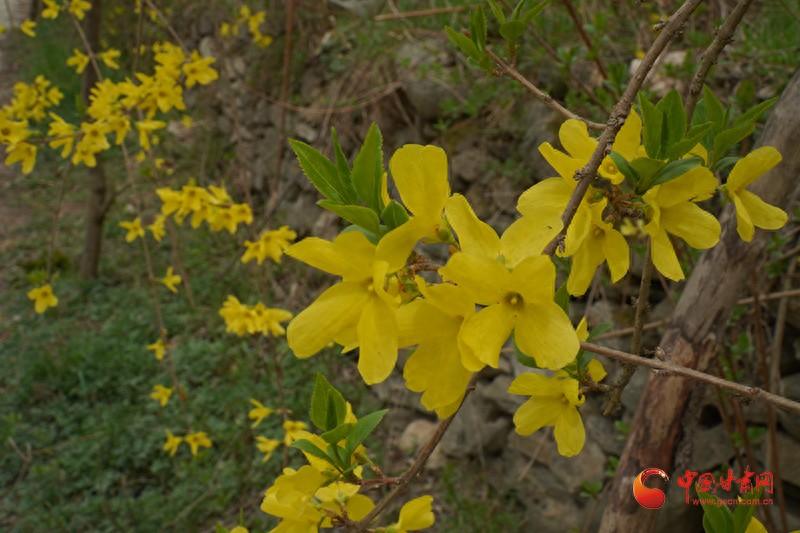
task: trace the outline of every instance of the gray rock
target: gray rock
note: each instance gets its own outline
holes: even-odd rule
[[[777,440],[779,451],[780,475],[783,481],[792,485],[797,488],[800,488],[800,462],[797,457],[800,457],[800,442],[780,431],[777,435]],[[765,439],[763,447],[764,449],[764,458],[769,456],[767,448],[769,445],[769,439]]]
[[[443,71],[443,66],[451,62],[451,57],[445,48],[442,42],[437,39],[424,39],[417,41],[405,43],[398,48],[395,60],[402,85],[408,99],[422,118],[426,120],[437,118],[440,114],[440,103],[454,96],[442,80],[448,77]]]
[[[428,442],[436,431],[438,424],[428,419],[416,419],[409,423],[404,430],[397,442],[397,446],[401,452],[410,456],[416,453],[423,446]],[[431,455],[426,464],[426,468],[435,469],[442,467],[446,461],[442,451],[441,447],[437,447]]]
[[[648,370],[642,367],[637,368],[630,381],[624,390],[621,397],[622,403],[625,409],[629,412],[633,413],[635,411],[644,388],[648,378]]]
[[[698,428],[692,436],[692,450],[691,469],[699,471],[712,471],[716,466],[728,464],[735,454],[731,444],[730,437],[722,424],[710,428]]]
[[[492,404],[498,409],[504,413],[511,416],[515,413],[518,408],[526,399],[525,397],[511,394],[508,392],[508,388],[513,379],[510,375],[498,375],[488,384],[480,384],[476,391],[481,397]]]
[[[490,160],[485,151],[477,147],[473,147],[459,152],[454,155],[452,159],[452,171],[453,177],[458,178],[470,183],[478,180],[485,175],[485,171]]]
[[[508,434],[511,428],[511,422],[509,418],[498,413],[491,404],[477,394],[473,394],[468,397],[442,440],[440,446],[446,455],[452,457],[464,457],[477,456],[483,459],[487,455],[495,453],[503,449]]]

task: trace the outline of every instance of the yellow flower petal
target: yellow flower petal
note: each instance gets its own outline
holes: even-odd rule
[[[639,150],[641,143],[642,120],[636,112],[632,110],[618,133],[612,146],[612,150],[622,155],[626,160],[630,161],[639,157]]]
[[[523,296],[526,304],[535,301],[549,301],[553,299],[556,274],[555,266],[548,256],[537,255],[527,258],[515,267],[511,275],[511,287]]]
[[[601,363],[596,359],[591,359],[587,365],[587,372],[594,382],[599,382],[607,376],[607,372]]]
[[[438,146],[409,144],[402,147],[395,152],[390,161],[390,168],[394,182],[405,206],[416,216],[431,219],[438,219],[450,194],[448,176],[447,157],[444,151]]]
[[[747,190],[741,190],[738,193],[742,205],[747,211],[753,225],[757,227],[769,230],[777,230],[784,226],[788,220],[788,216],[786,212],[779,208],[764,201],[755,194]]]
[[[769,146],[764,146],[754,150],[738,161],[731,171],[727,180],[727,187],[729,191],[734,192],[743,189],[781,162],[782,158],[780,153],[776,148]]]
[[[684,279],[684,275],[673,246],[666,232],[662,229],[658,229],[654,235],[651,235],[651,257],[654,265],[657,270],[666,277],[674,281],[680,281]]]
[[[361,284],[353,282],[342,282],[327,289],[310,305],[293,319],[287,327],[287,339],[289,346],[298,358],[306,358],[315,354],[332,342],[341,331],[354,325],[358,320],[367,301],[369,294]]]
[[[605,239],[599,239],[592,237],[588,237],[578,249],[572,257],[572,261],[567,283],[567,289],[569,293],[574,296],[582,296],[588,289],[595,275],[597,267],[601,265],[604,259],[603,243]]]
[[[483,257],[460,252],[453,255],[445,266],[438,270],[444,279],[456,283],[464,289],[475,302],[484,305],[488,305],[498,302],[506,292],[506,288],[512,286],[511,275],[505,267],[496,261]]]
[[[375,254],[376,258],[385,261],[389,266],[389,271],[393,272],[403,267],[406,263],[408,257],[418,241],[424,237],[431,235],[430,228],[425,225],[425,220],[417,217],[412,217],[403,224],[384,235],[378,243]]]
[[[537,431],[543,427],[555,424],[564,405],[560,398],[531,398],[518,408],[514,415],[513,420],[516,432],[521,435],[526,436],[531,434]]]
[[[355,231],[341,233],[333,242],[314,237],[306,238],[288,248],[286,254],[320,270],[342,277],[347,280],[354,280],[365,279],[371,276],[372,264],[375,253],[375,248],[362,233]]]
[[[679,203],[690,201],[702,201],[712,197],[715,192],[718,185],[718,181],[711,171],[707,168],[703,166],[698,166],[693,168],[684,174],[658,187],[656,195],[656,202],[663,208],[670,207]]]
[[[574,119],[567,119],[561,126],[559,130],[559,139],[562,146],[573,158],[584,160],[589,160],[597,145],[597,141],[590,137],[586,123],[582,121]]]
[[[540,181],[523,192],[520,196],[517,203],[517,210],[524,215],[530,215],[543,218],[555,225],[561,220],[561,215],[568,202],[574,188],[565,178],[553,177]]]
[[[560,216],[556,217],[545,216],[541,217],[534,215],[527,215],[519,218],[510,225],[504,232],[501,238],[501,252],[506,261],[506,266],[512,268],[524,259],[528,257],[541,254],[546,245],[554,239],[563,226]]]
[[[432,496],[426,495],[414,499],[404,504],[401,509],[398,525],[401,531],[415,531],[430,528],[435,523],[435,518],[432,509],[432,504],[433,500]]]
[[[493,228],[478,218],[465,197],[459,194],[455,194],[446,202],[445,209],[447,220],[457,235],[461,250],[466,253],[483,256],[494,260],[500,253],[500,240]]]
[[[556,149],[549,143],[546,142],[539,146],[539,152],[544,158],[556,171],[565,181],[568,180],[574,184],[574,178],[575,174],[583,165],[582,161],[574,158]]]
[[[372,297],[367,300],[357,326],[357,330],[359,345],[359,354],[358,369],[365,382],[370,385],[384,381],[391,373],[397,360],[398,342],[398,327],[394,309],[380,298]]]
[[[509,386],[508,391],[511,394],[534,396],[537,398],[560,398],[563,394],[563,389],[557,380],[534,372],[527,372],[517,376]]]
[[[579,342],[575,331],[566,313],[552,300],[531,304],[527,303],[517,319],[515,331],[515,341],[522,352],[534,358],[538,367],[556,370],[562,368],[574,359],[579,349]]]
[[[498,367],[500,351],[512,332],[515,322],[513,310],[509,306],[502,304],[495,304],[487,307],[473,315],[465,321],[462,327],[460,337],[463,342],[471,351],[478,360],[494,368]]]
[[[691,202],[684,202],[668,208],[663,208],[661,212],[661,226],[668,232],[681,238],[694,248],[705,249],[713,247],[719,240],[721,228],[717,219],[712,215]]]
[[[618,231],[614,229],[609,229],[605,234],[603,242],[603,253],[606,259],[611,275],[611,281],[615,283],[625,276],[628,271],[630,263],[630,252],[628,244],[623,235]]]
[[[585,441],[585,431],[583,423],[577,408],[569,407],[562,410],[555,424],[554,436],[556,441],[559,454],[566,457],[571,457],[577,455],[583,448]]]

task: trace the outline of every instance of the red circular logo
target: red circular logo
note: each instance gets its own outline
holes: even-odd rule
[[[656,468],[647,468],[638,474],[634,480],[632,489],[635,500],[643,507],[649,509],[658,509],[663,506],[666,498],[664,491],[658,488],[649,487],[644,484],[648,478],[655,475],[661,477],[665,482],[669,482],[669,477],[663,470]]]

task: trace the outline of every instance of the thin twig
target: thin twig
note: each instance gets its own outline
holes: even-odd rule
[[[690,122],[706,78],[710,70],[717,60],[725,46],[732,40],[732,36],[751,4],[754,0],[740,0],[734,8],[729,16],[718,30],[712,42],[703,53],[700,65],[690,83],[686,100],[686,115]]]
[[[294,23],[294,0],[287,0],[285,8],[285,33],[283,51],[280,96],[280,101],[285,103],[288,99],[288,95],[290,86],[291,66],[292,35]],[[286,140],[286,107],[281,107],[280,111],[278,128],[279,132],[279,139],[276,157],[274,181],[270,185],[269,197],[266,211],[271,211],[270,206],[276,204],[281,180],[281,175],[283,166]]]
[[[664,360],[647,358],[592,343],[582,342],[580,347],[585,351],[601,355],[632,364],[652,368],[667,373],[717,386],[745,397],[764,401],[784,410],[800,414],[800,403],[766,391],[757,387],[737,383],[703,372]]]
[[[633,330],[633,336],[631,344],[631,352],[636,355],[641,355],[642,343],[642,337],[645,315],[649,306],[649,295],[654,267],[651,257],[651,245],[649,241],[645,254],[645,259],[639,291],[636,303]],[[606,400],[603,411],[604,416],[608,416],[618,409],[623,391],[635,372],[637,366],[626,364],[621,368],[621,373],[612,388]]]
[[[500,68],[502,72],[518,82],[527,90],[546,105],[558,113],[567,118],[580,120],[586,123],[589,128],[596,129],[601,129],[605,127],[603,124],[588,120],[567,109],[546,92],[539,88],[510,65],[506,63],[494,53],[487,49],[486,53],[496,64]]]
[[[686,0],[680,8],[670,17],[646,54],[627,86],[621,98],[614,108],[604,130],[600,136],[595,150],[586,165],[575,173],[575,179],[578,183],[564,211],[562,218],[563,227],[561,231],[545,249],[544,253],[551,256],[563,241],[566,232],[602,162],[607,155],[618,133],[630,112],[635,97],[658,58],[672,40],[681,30],[686,21],[695,9],[701,4],[703,0]]]
[[[594,62],[603,78],[608,80],[608,73],[600,57],[597,49],[589,36],[586,32],[583,24],[571,0],[562,0],[562,2],[566,8],[576,28],[581,39],[586,46],[590,57]]]
[[[423,17],[442,14],[455,13],[467,10],[473,6],[452,6],[448,7],[443,7],[392,13],[376,15],[373,20],[377,22],[402,19],[410,18]]]
[[[408,484],[420,473],[460,410],[469,394],[474,390],[478,374],[476,373],[467,387],[466,392],[457,411],[449,417],[439,422],[435,432],[424,446],[419,451],[411,467],[400,477],[392,491],[388,494],[360,521],[354,526],[357,531],[365,531],[370,525],[389,505],[393,500],[403,492]]]

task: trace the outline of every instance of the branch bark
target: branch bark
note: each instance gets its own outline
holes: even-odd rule
[[[682,367],[704,370],[715,350],[716,331],[725,324],[737,300],[738,292],[766,249],[768,235],[761,231],[750,244],[740,241],[735,228],[735,213],[729,204],[721,217],[723,233],[719,244],[703,256],[689,278],[660,344],[667,356],[667,361]],[[670,375],[659,379],[649,379],[641,397],[626,446],[620,461],[600,528],[601,532],[624,531],[648,531],[653,529],[656,514],[643,509],[630,496],[631,479],[646,466],[657,466],[668,471],[675,466],[675,456],[682,439],[683,415],[697,381],[678,375]],[[790,82],[766,125],[760,144],[774,146],[785,155],[782,164],[760,178],[750,189],[768,202],[786,208],[800,192],[796,178],[800,171],[800,153],[795,149],[800,143],[800,70]]]

